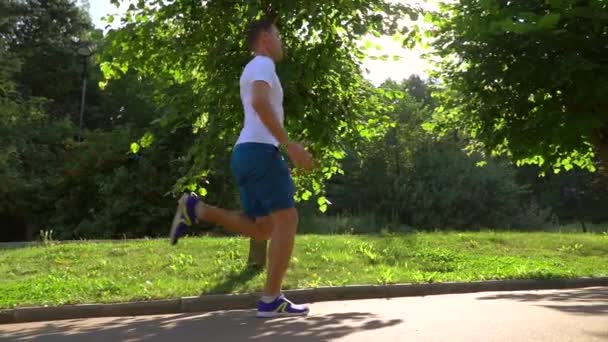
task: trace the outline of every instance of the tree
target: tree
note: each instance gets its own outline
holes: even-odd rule
[[[47,99],[34,97],[24,98],[17,90],[17,85],[13,80],[14,75],[20,72],[21,60],[14,55],[7,52],[4,41],[0,41],[0,217],[16,223],[27,228],[27,232],[24,233],[18,229],[12,234],[10,225],[2,233],[14,236],[19,239],[31,238],[35,228],[47,222],[52,213],[53,204],[56,199],[56,175],[62,163],[63,142],[74,133],[73,127],[68,120],[51,120],[45,110]]]
[[[506,154],[521,164],[535,164],[558,171],[571,169],[575,166],[594,171],[599,157],[608,173],[608,67],[606,62],[608,38],[608,2],[597,0],[498,1],[461,0],[442,7],[442,12],[427,16],[436,26],[432,45],[435,55],[442,58],[437,76],[442,84],[441,106],[427,127],[440,132],[455,129],[465,133],[472,139],[471,147],[481,147],[495,154]]]
[[[431,117],[434,107],[428,83],[413,76],[400,84],[386,81],[380,88],[401,92],[401,96],[392,99],[394,109],[390,114],[395,124],[383,138],[366,144],[359,155],[350,154],[346,160],[345,175],[332,180],[328,189],[328,197],[336,203],[334,212],[345,212],[357,215],[373,214],[377,218],[394,226],[406,224],[421,229],[443,229],[447,228],[468,229],[481,227],[504,228],[510,227],[514,217],[523,211],[520,207],[522,197],[527,193],[526,187],[516,184],[514,168],[503,160],[490,158],[484,167],[476,166],[481,160],[478,154],[468,155],[463,150],[465,143],[457,134],[436,139],[423,130],[422,124]]]
[[[244,29],[250,20],[263,15],[275,17],[287,48],[287,60],[278,67],[285,93],[286,124],[294,140],[306,141],[321,166],[315,173],[297,178],[299,198],[307,200],[316,194],[320,209],[325,210],[328,204],[323,195],[323,181],[340,172],[339,160],[344,157],[344,146],[382,134],[391,123],[381,100],[384,95],[362,79],[361,66],[364,55],[357,41],[365,34],[394,34],[401,30],[399,20],[406,14],[414,15],[415,11],[406,6],[381,0],[365,1],[281,1],[277,0],[201,1],[178,0],[170,2],[156,2],[153,7],[142,1],[132,5],[122,19],[124,28],[109,33],[111,46],[107,52],[110,58],[101,66],[107,78],[116,78],[129,69],[156,80],[159,87],[156,100],[165,113],[149,128],[154,135],[177,140],[173,148],[178,152],[174,164],[184,176],[177,181],[173,190],[177,192],[185,190],[195,191],[204,196],[213,181],[227,174],[226,160],[242,124],[242,111],[238,89],[238,79],[243,67],[251,57],[244,44]]]
[[[31,239],[36,229],[55,229],[55,233],[62,230],[63,237],[70,238],[76,235],[73,228],[87,218],[86,210],[73,210],[90,204],[94,187],[85,188],[85,176],[74,181],[83,181],[80,187],[62,188],[68,171],[86,163],[71,164],[67,161],[77,159],[87,148],[86,144],[78,144],[73,141],[76,131],[72,122],[77,122],[81,87],[82,59],[77,53],[78,43],[86,38],[94,42],[101,39],[101,32],[94,30],[88,14],[80,8],[74,0],[11,0],[0,2],[0,133],[0,215],[8,223],[9,237],[16,239]],[[95,80],[101,78],[99,69],[89,68],[89,84],[87,94],[87,121],[92,124],[90,128],[100,127],[104,120],[96,108],[100,101],[99,89]],[[98,160],[110,154],[106,151],[121,149],[119,153],[124,156],[128,150],[129,141],[118,148],[116,139],[114,145],[106,144],[107,150],[94,155]],[[118,106],[105,101],[106,107],[112,108]],[[92,174],[91,170],[101,171],[93,166],[85,172]],[[80,194],[75,189],[84,189]],[[118,97],[110,95],[109,100]]]
[[[95,31],[87,12],[78,7],[75,0],[7,0],[0,5],[0,37],[6,44],[5,48],[21,60],[24,66],[14,77],[19,92],[26,97],[41,97],[49,100],[47,104],[50,113],[56,118],[71,116],[73,120],[77,120],[82,68],[81,58],[77,52],[78,42],[87,39],[101,39],[101,33]],[[91,84],[88,94],[89,107],[95,104],[97,99],[96,84]]]

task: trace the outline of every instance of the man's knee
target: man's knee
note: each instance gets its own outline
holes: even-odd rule
[[[257,218],[255,222],[256,225],[257,235],[253,237],[258,240],[266,240],[270,239],[272,232],[274,227],[272,218],[269,216],[265,216],[267,217]]]
[[[288,208],[290,209],[285,209],[277,211],[272,214],[273,222],[276,227],[282,229],[292,230],[296,230],[298,225],[299,218],[297,210],[294,208]]]
[[[256,235],[252,237],[257,240],[266,240],[270,239],[275,228],[280,229],[286,232],[293,231],[294,233],[297,229],[299,218],[297,210],[293,207],[288,209],[284,209],[274,212],[268,216],[258,218],[255,220],[256,228]]]

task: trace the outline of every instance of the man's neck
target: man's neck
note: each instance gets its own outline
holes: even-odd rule
[[[263,57],[268,58],[272,60],[274,63],[274,59],[271,58],[270,55],[264,52],[257,51],[259,52],[255,52],[255,56],[258,57]]]

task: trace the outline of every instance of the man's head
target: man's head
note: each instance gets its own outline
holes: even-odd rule
[[[249,24],[246,39],[247,44],[251,51],[259,55],[264,55],[270,57],[276,62],[277,62],[283,59],[283,49],[280,34],[273,20],[269,18],[265,18],[256,20]]]

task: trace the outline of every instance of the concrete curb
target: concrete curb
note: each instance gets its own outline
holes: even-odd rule
[[[185,313],[245,309],[253,308],[260,294],[251,293],[249,294],[219,295],[205,295],[198,297],[186,297],[178,299],[120,303],[112,304],[86,304],[45,307],[27,307],[5,310],[0,310],[0,324],[20,323],[27,322],[85,318]],[[310,303],[324,301],[401,297],[497,291],[513,291],[551,289],[563,289],[602,286],[608,286],[608,277],[542,280],[516,280],[414,284],[380,285],[362,285],[338,287],[324,287],[312,289],[293,290],[285,291],[287,296],[297,302],[303,302]]]

